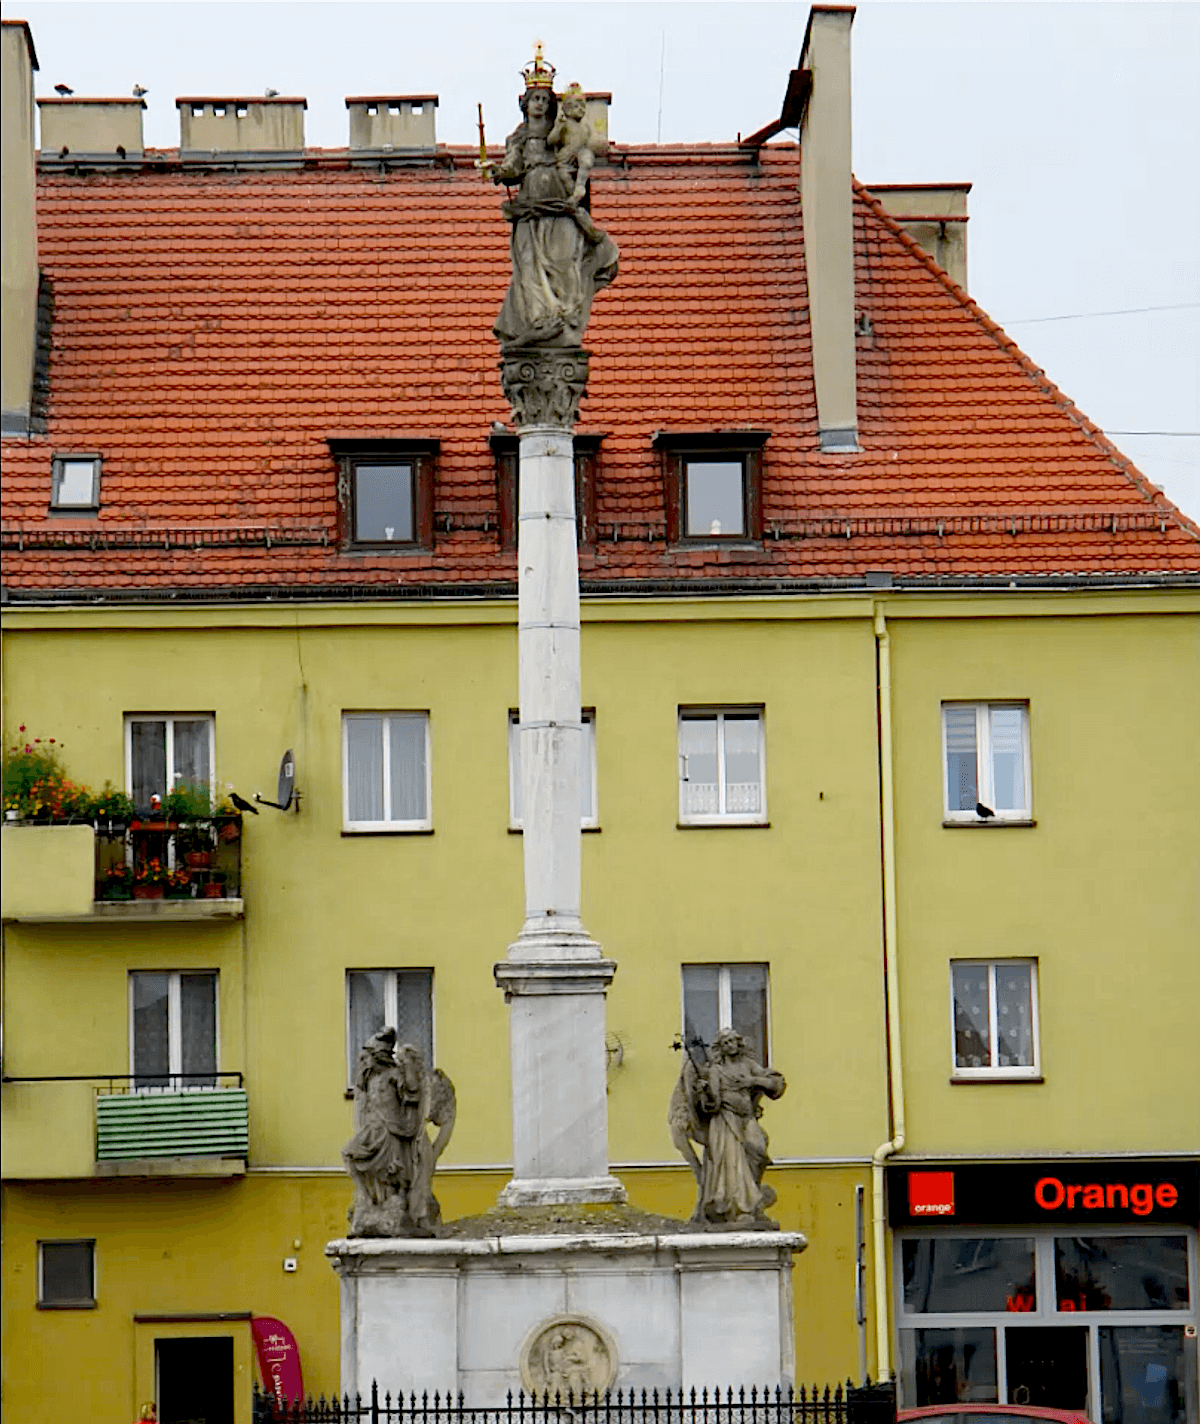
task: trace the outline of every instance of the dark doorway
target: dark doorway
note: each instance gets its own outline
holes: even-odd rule
[[[234,1424],[234,1396],[233,1341],[231,1337],[212,1338],[156,1339],[157,1386],[158,1424]]]
[[[1008,1402],[1013,1403],[1085,1410],[1088,1402],[1087,1331],[1084,1327],[1022,1328],[1009,1327],[1006,1331],[1006,1355]]]

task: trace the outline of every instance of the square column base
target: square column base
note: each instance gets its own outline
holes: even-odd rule
[[[497,1204],[501,1207],[540,1206],[566,1204],[626,1203],[628,1194],[619,1179],[612,1175],[592,1178],[571,1178],[511,1179],[500,1193]]]

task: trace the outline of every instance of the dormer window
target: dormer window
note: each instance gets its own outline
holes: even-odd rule
[[[433,541],[433,464],[439,442],[433,441],[378,440],[358,442],[335,440],[329,442],[339,463],[339,499],[343,549],[401,553],[431,550]]]
[[[707,432],[657,432],[653,442],[663,457],[669,541],[680,544],[743,543],[756,542],[762,538],[761,489],[762,447],[770,432],[750,430]]]
[[[100,469],[101,461],[100,455],[64,455],[53,458],[51,508],[55,510],[88,512],[97,510],[99,506]]]
[[[519,508],[519,437],[511,432],[494,430],[489,439],[496,465],[500,544],[503,551],[511,552],[517,549]],[[595,545],[596,539],[596,476],[600,446],[604,436],[596,433],[576,433],[573,440],[575,476],[575,504],[578,548],[585,549]]]

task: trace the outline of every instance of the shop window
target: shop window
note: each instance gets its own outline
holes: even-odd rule
[[[1029,753],[1029,711],[1027,703],[944,703],[942,709],[943,736],[945,820],[955,823],[976,824],[999,822],[1027,822],[1031,816],[1030,758]]]
[[[1035,960],[1010,960],[988,961],[961,960],[951,962],[951,987],[953,1074],[957,1078],[1038,1077],[1037,973]]]
[[[492,434],[489,441],[495,461],[499,523],[500,547],[505,552],[516,551],[518,539],[519,500],[519,437],[512,433],[499,431]],[[578,548],[589,548],[596,544],[596,493],[599,450],[603,435],[576,432],[573,441],[574,456],[576,533]]]
[[[214,972],[148,972],[130,972],[131,1064],[135,1089],[191,1090],[215,1086],[218,1063],[218,975]]]
[[[211,714],[127,714],[125,719],[126,781],[128,792],[139,812],[144,815],[160,807],[167,793],[178,783],[195,784],[212,791],[214,756],[215,722]]]
[[[95,512],[99,506],[101,459],[99,455],[67,455],[54,457],[52,468],[51,509],[72,512]]]
[[[344,828],[347,832],[418,831],[431,828],[430,797],[429,713],[423,712],[351,713],[343,714],[343,806]]]
[[[1180,1424],[1200,1418],[1200,1391],[1197,1387],[1197,1359],[1194,1327],[1189,1339],[1181,1326],[1152,1326],[1101,1327],[1097,1332],[1102,1404],[1100,1417],[1104,1424]]]
[[[592,829],[598,827],[595,731],[595,709],[585,708],[582,712],[584,759],[581,782],[581,828]],[[523,820],[519,722],[519,711],[511,708],[508,715],[509,790],[510,803],[509,820],[510,829],[521,829]]]
[[[726,710],[680,708],[678,718],[679,772],[679,815],[680,825],[759,824],[766,822],[764,713],[762,708],[733,708]]]
[[[995,1329],[983,1327],[905,1330],[901,1332],[901,1389],[905,1405],[927,1405],[961,1403],[998,1403],[999,1395]]]
[[[359,1051],[371,1036],[387,1026],[396,1030],[398,1044],[410,1044],[421,1050],[427,1066],[434,1066],[432,969],[359,969],[346,972],[347,1064],[348,1081],[352,1084]]]
[[[769,1062],[768,1007],[769,970],[767,964],[686,964],[682,966],[683,1032],[685,1046],[708,1049],[721,1029],[732,1028],[742,1036],[753,1059],[764,1066]]]
[[[436,440],[407,441],[397,440],[353,441],[336,440],[329,442],[338,462],[339,512],[342,550],[403,553],[429,551],[433,544],[433,497],[434,463],[439,444]]]
[[[676,544],[748,543],[762,540],[762,449],[769,432],[748,430],[723,432],[657,433],[654,442],[664,461],[668,540]]]
[[[997,1311],[1028,1313],[1037,1309],[1033,1239],[1016,1237],[963,1238],[927,1236],[902,1242],[904,1308],[906,1312],[928,1314]]]
[[[95,1304],[95,1239],[38,1241],[38,1307],[43,1308],[92,1308]]]
[[[1055,1239],[1055,1272],[1057,1301],[1059,1311],[1132,1310],[1187,1310],[1190,1306],[1186,1236],[1134,1236],[1122,1237],[1060,1237]],[[1108,1189],[1128,1196],[1128,1189],[1123,1186]],[[1150,1189],[1133,1187],[1134,1192]]]

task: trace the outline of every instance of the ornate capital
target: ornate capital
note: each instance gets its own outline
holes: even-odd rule
[[[521,347],[504,351],[500,363],[501,383],[504,394],[512,407],[514,424],[518,427],[539,426],[557,427],[570,431],[577,419],[579,403],[586,391],[589,353],[581,348]]]

